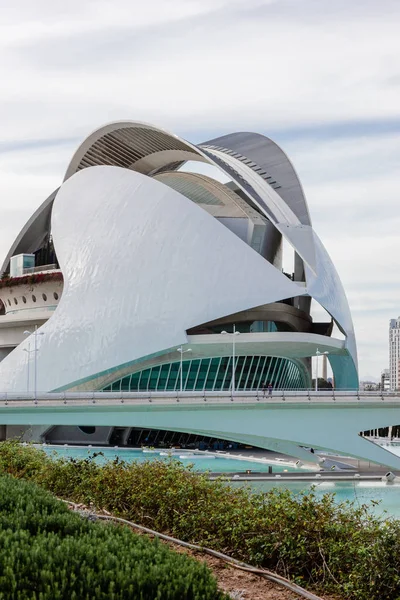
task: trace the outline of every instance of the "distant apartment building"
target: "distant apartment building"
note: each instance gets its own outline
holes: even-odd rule
[[[394,391],[400,389],[400,317],[390,320],[389,335],[389,360],[390,382],[390,390]]]
[[[384,369],[381,374],[381,380],[380,389],[383,391],[390,391],[390,369]]]
[[[373,381],[360,381],[359,388],[360,390],[365,391],[375,391],[379,390],[379,384]]]

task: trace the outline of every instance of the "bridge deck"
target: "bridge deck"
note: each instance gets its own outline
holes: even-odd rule
[[[298,392],[275,392],[264,395],[262,391],[254,392],[174,392],[76,392],[21,394],[0,394],[0,424],[5,425],[53,425],[138,427],[179,431],[222,438],[272,450],[298,458],[303,461],[318,460],[303,447],[319,448],[385,465],[393,469],[400,470],[400,457],[359,436],[359,432],[388,426],[400,423],[400,396],[392,393],[356,392],[330,390],[323,392],[308,391]]]

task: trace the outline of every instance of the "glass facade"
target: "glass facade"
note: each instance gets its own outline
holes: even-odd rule
[[[238,323],[236,321],[235,330],[241,333],[266,332],[280,332],[285,331],[289,332],[294,330],[288,323],[276,321],[243,321]],[[188,330],[188,334],[192,335],[208,333],[217,333],[219,334],[223,331],[231,332],[233,327],[233,323],[221,323],[219,324],[206,324],[195,327]]]
[[[286,358],[259,356],[237,356],[235,360],[235,390],[258,390],[271,383],[274,389],[304,389],[308,387],[305,373],[299,367],[296,362]],[[188,360],[184,360],[182,364],[183,391],[230,391],[232,382],[232,357],[217,357]],[[181,377],[180,362],[178,361],[153,367],[133,373],[117,380],[103,389],[103,391],[172,391],[179,390]]]

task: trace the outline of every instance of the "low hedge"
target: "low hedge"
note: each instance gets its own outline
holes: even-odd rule
[[[50,272],[34,273],[20,276],[16,277],[11,277],[7,274],[4,274],[0,279],[0,289],[7,287],[16,287],[22,285],[35,285],[43,283],[50,281],[63,281],[63,274],[59,271],[48,271]]]
[[[40,450],[10,442],[5,442],[0,445],[0,469],[15,476],[34,480],[58,496],[106,509],[114,514],[188,541],[216,549],[249,563],[273,570],[319,592],[336,593],[342,598],[358,600],[400,600],[400,522],[394,519],[382,519],[373,515],[366,506],[356,506],[348,502],[337,505],[332,494],[317,498],[313,492],[296,495],[286,490],[276,489],[266,493],[251,493],[248,489],[231,487],[222,481],[210,482],[206,476],[194,472],[175,461],[155,461],[128,464],[117,460],[99,466],[92,460],[53,460]]]
[[[127,528],[101,522],[93,523],[70,511],[67,505],[55,499],[51,494],[32,483],[15,480],[8,476],[0,476],[0,599],[37,600],[84,600],[89,599],[120,600],[183,600],[227,600],[228,596],[218,591],[216,581],[205,565],[185,555],[174,552],[164,545],[133,533]]]

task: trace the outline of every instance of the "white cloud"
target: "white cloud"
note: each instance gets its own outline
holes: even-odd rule
[[[8,84],[2,88],[2,102],[11,118],[3,124],[2,138],[43,137],[43,117],[47,125],[46,136],[62,136],[72,131],[82,134],[103,121],[133,114],[139,119],[158,121],[167,127],[188,129],[232,127],[271,128],[328,121],[398,116],[398,86],[390,82],[399,74],[396,58],[399,48],[397,24],[400,8],[388,0],[377,7],[372,20],[370,10],[343,9],[343,2],[337,2],[338,17],[327,0],[281,1],[191,2],[176,0],[171,3],[152,0],[146,3],[112,2],[73,4],[61,12],[59,3],[42,2],[39,6],[43,19],[29,9],[25,18],[6,20],[0,32],[3,60],[0,70],[1,79]],[[396,10],[394,18],[381,18],[384,3]]]

